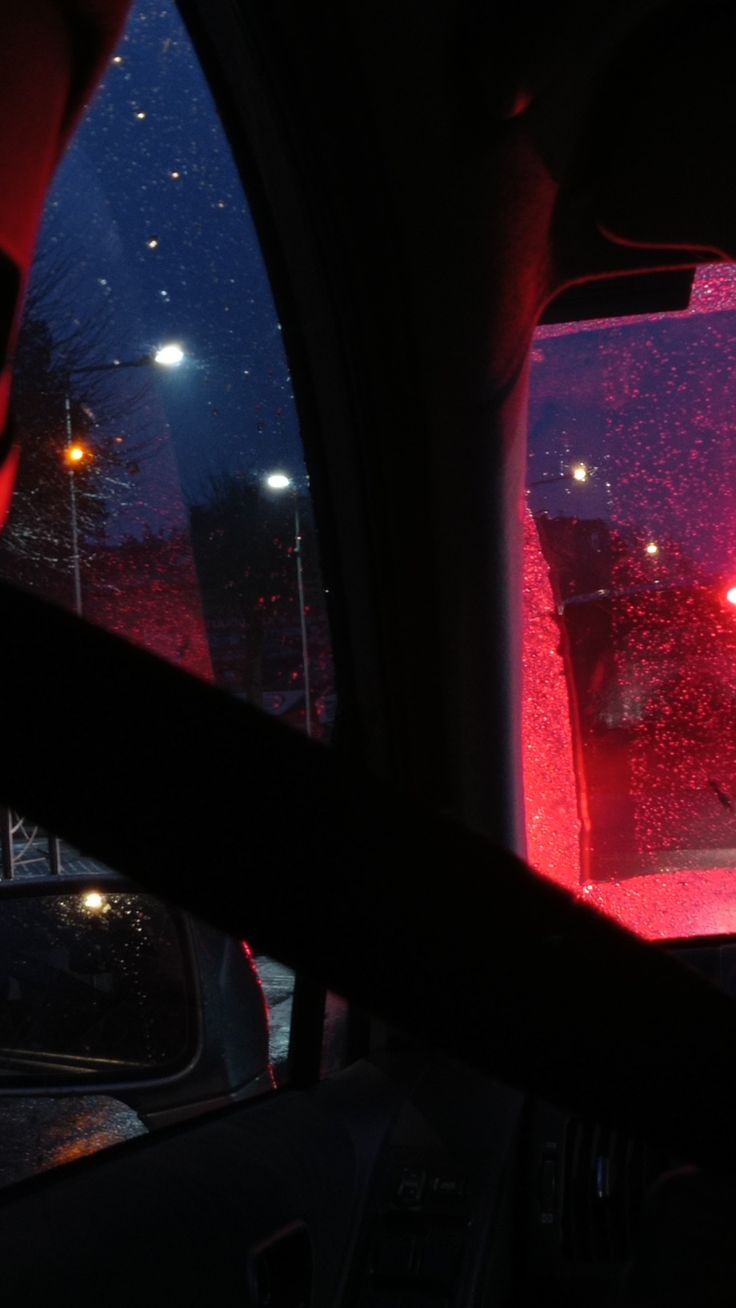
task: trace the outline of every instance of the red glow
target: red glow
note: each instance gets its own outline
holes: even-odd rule
[[[535,867],[574,891],[575,895],[647,938],[668,938],[736,932],[736,491],[730,473],[736,451],[732,414],[732,380],[736,363],[736,268],[723,266],[699,269],[688,311],[541,327],[535,339],[529,426],[529,504],[539,539],[527,535],[524,602],[534,611],[525,620],[524,747],[530,858]],[[573,455],[599,470],[582,499],[556,473]],[[579,815],[552,797],[569,768],[577,788]],[[581,835],[579,858],[570,853],[570,831]]]
[[[19,462],[20,452],[20,446],[16,443],[11,448],[5,460],[0,467],[0,530],[4,525],[6,517],[9,510]]]
[[[580,882],[580,821],[576,796],[574,759],[567,686],[559,652],[560,632],[554,617],[554,603],[548,568],[543,557],[535,525],[530,514],[526,514],[524,525],[524,606],[522,741],[528,860],[539,871],[571,889],[578,889]]]
[[[85,591],[85,617],[120,635],[196,675],[210,681],[214,679],[195,566],[188,535],[184,531],[149,535],[141,540],[131,537],[115,546],[99,547],[96,552],[94,581]]]
[[[262,1001],[264,1019],[269,1035],[269,1045],[271,1028],[270,1011],[265,991],[253,951],[247,941],[241,940],[240,945],[259,989]],[[278,1089],[278,1084],[274,1068],[269,1057],[268,1072],[270,1081],[273,1089]]]
[[[646,939],[670,939],[719,934],[736,934],[736,880],[732,869],[715,868],[684,871],[668,871],[630,878],[620,882],[592,883],[581,888],[578,895],[582,899]]]

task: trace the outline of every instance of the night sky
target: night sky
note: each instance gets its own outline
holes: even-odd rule
[[[736,578],[736,421],[736,268],[709,264],[698,271],[688,311],[540,327],[536,333],[532,357],[528,476],[531,512],[603,520],[612,527],[663,545],[655,565],[660,569],[682,557],[709,573]],[[564,473],[581,461],[589,471],[585,484],[577,485]]]
[[[84,362],[137,358],[165,341],[180,341],[188,359],[178,370],[145,378],[159,425],[169,427],[180,484],[188,503],[205,497],[212,476],[226,472],[259,476],[278,465],[303,482],[305,477],[290,379],[279,326],[255,232],[222,128],[188,37],[174,5],[142,0],[134,6],[126,34],[86,119],[62,163],[49,202],[39,246],[40,275],[49,281],[49,267],[66,269],[65,290],[49,313],[55,333],[63,337],[75,320],[98,334]],[[158,461],[158,476],[171,474],[171,460]]]

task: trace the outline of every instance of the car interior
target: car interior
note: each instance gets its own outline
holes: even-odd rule
[[[295,972],[288,1073],[279,1087],[164,1126],[0,1190],[0,1260],[8,1303],[247,1304],[259,1308],[470,1308],[474,1305],[715,1305],[734,1301],[736,945],[728,912],[706,930],[632,930],[627,915],[572,891],[578,874],[542,876],[525,815],[524,704],[543,690],[522,680],[524,523],[530,366],[538,328],[686,312],[701,269],[736,257],[730,72],[736,21],[731,5],[674,0],[592,5],[433,0],[305,5],[295,0],[181,0],[180,7],[244,183],[284,330],[319,537],[334,654],[337,709],[331,741],[311,739],[240,698],[29,591],[0,580],[2,712],[0,800],[167,902]],[[0,500],[7,510],[24,437],[14,419],[13,357],[43,204],[56,166],[118,44],[128,6],[115,0],[37,0],[0,14],[0,212],[3,435]],[[591,788],[600,740],[620,742],[634,711],[598,725],[576,777]],[[332,993],[348,1001],[341,1056],[324,1068],[325,1016]],[[729,777],[708,782],[725,831],[707,847],[733,845]],[[542,812],[546,844],[568,850],[570,833],[553,804]],[[559,594],[559,629],[567,640],[585,608]],[[540,544],[550,568],[554,524],[547,507]],[[586,866],[614,876],[592,839]],[[563,765],[554,749],[543,764],[548,775]]]

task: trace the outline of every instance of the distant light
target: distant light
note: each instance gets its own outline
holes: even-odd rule
[[[736,605],[736,586],[732,586],[726,593],[726,599],[731,605]]]
[[[588,471],[586,466],[583,463],[575,465],[572,469],[572,476],[575,481],[581,483],[585,482],[588,477]]]
[[[145,111],[138,111],[136,114],[136,118],[139,120],[144,120],[147,116]]]
[[[291,484],[291,479],[286,475],[282,473],[272,473],[266,479],[266,485],[273,490],[283,490],[288,488]]]
[[[147,242],[147,247],[150,249],[154,249],[158,247],[159,243],[158,238],[152,237]]]
[[[178,367],[182,362],[184,358],[184,352],[181,346],[175,343],[170,343],[158,349],[154,355],[154,362],[160,365],[168,367]]]
[[[659,551],[659,547],[656,542],[650,542],[646,545],[645,550],[646,554],[650,556],[654,556],[658,555]]]
[[[123,57],[119,55],[113,56],[112,63],[118,65],[123,64]]]
[[[84,459],[87,452],[84,446],[77,444],[72,444],[65,449],[65,457],[67,462],[73,465],[79,465]]]
[[[86,908],[92,911],[98,911],[103,908],[105,902],[104,897],[98,892],[92,891],[83,896],[83,903]]]
[[[177,170],[173,170],[168,174],[172,180],[179,180],[181,177],[181,172]]]

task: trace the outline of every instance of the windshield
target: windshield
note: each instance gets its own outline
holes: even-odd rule
[[[539,327],[534,340],[530,411],[525,544],[525,655],[524,738],[529,858],[536,867],[646,936],[686,936],[736,931],[736,475],[736,272],[721,265],[699,269],[687,311]]]

